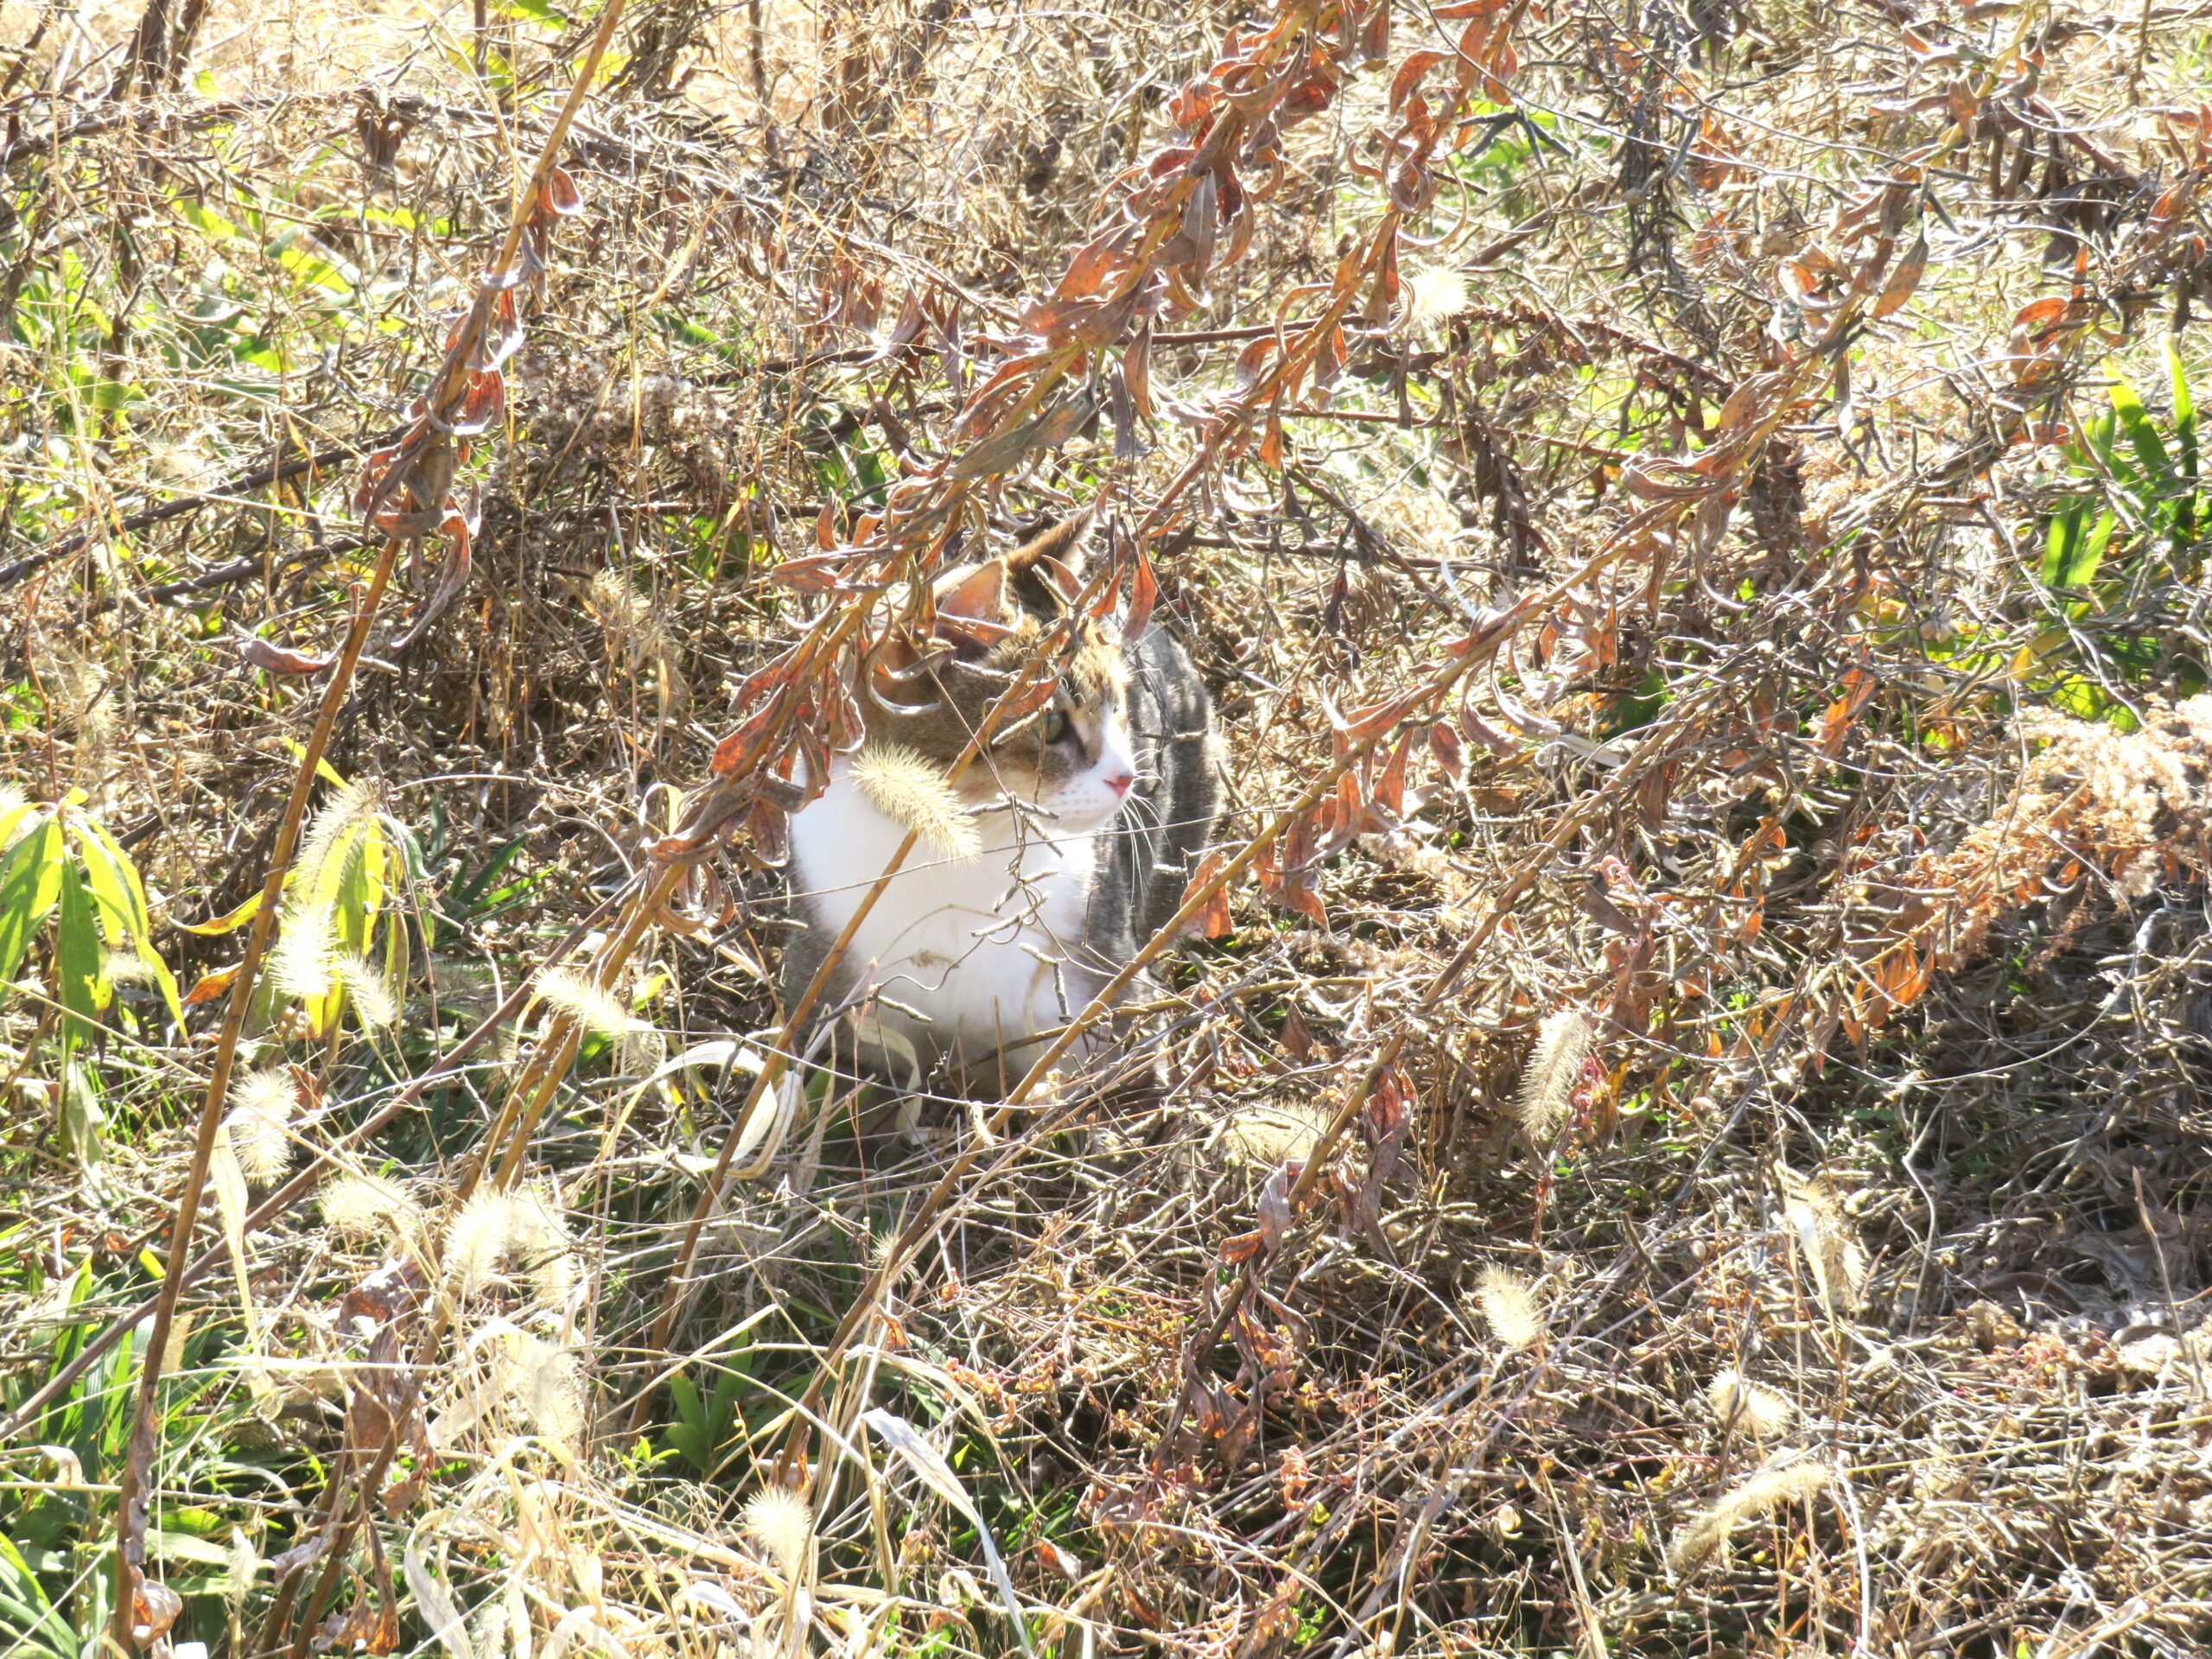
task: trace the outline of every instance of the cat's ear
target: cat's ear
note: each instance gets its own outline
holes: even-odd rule
[[[1017,575],[1046,561],[1055,563],[1071,575],[1080,577],[1088,561],[1098,515],[1095,504],[1045,531],[1007,556],[1007,563]]]
[[[1005,556],[1019,596],[1033,609],[1051,616],[1071,607],[1082,589],[1082,573],[1088,558],[1097,515],[1094,506],[1056,525]]]
[[[972,566],[957,568],[937,578],[931,594],[935,614],[934,631],[960,645],[988,647],[1014,631],[1008,618],[1007,590],[1008,575],[1004,560],[993,560]]]

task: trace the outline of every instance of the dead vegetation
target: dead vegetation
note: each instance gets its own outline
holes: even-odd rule
[[[1679,6],[1271,0],[1247,7],[538,3],[272,19],[162,0],[143,14],[0,6],[0,638],[5,638],[0,1042],[7,1096],[0,1624],[16,1649],[494,1654],[862,1652],[2190,1654],[2212,1626],[2205,909],[2212,735],[2199,437],[2212,9],[1760,0]],[[1092,600],[1163,615],[1191,644],[1223,711],[1233,814],[1130,1002],[1121,1068],[1020,1054],[992,1099],[891,1098],[791,1051],[802,1011],[775,1007],[774,867],[798,760],[854,735],[850,675],[909,575],[1103,496],[1114,557]]]

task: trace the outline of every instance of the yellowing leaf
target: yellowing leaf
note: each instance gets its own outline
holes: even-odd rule
[[[346,788],[346,781],[326,759],[317,759],[316,775],[336,790]],[[303,745],[289,737],[282,740],[289,751],[296,760],[304,758],[306,751]]]
[[[179,931],[205,937],[216,937],[234,931],[249,923],[260,907],[262,893],[258,889],[243,903],[228,912],[207,921],[197,924],[173,922]]]

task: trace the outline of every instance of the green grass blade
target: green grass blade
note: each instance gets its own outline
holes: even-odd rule
[[[29,943],[53,909],[60,893],[60,868],[65,858],[61,833],[57,823],[49,816],[42,825],[21,839],[0,867],[0,980],[12,980],[19,968]]]

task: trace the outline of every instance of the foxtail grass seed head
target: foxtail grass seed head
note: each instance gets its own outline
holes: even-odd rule
[[[769,1486],[756,1493],[746,1504],[744,1523],[747,1533],[771,1560],[785,1580],[798,1580],[811,1555],[812,1515],[806,1501],[783,1487]]]
[[[619,1043],[618,1066],[622,1076],[635,1077],[648,1074],[657,1070],[667,1058],[668,1049],[666,1037],[652,1021],[633,1018],[627,1022]]]
[[[1578,1008],[1561,1008],[1546,1016],[1539,1027],[1537,1037],[1524,1068],[1516,1108],[1522,1128],[1531,1141],[1539,1145],[1548,1142],[1560,1127],[1592,1046],[1592,1033],[1588,1020]]]
[[[554,968],[539,974],[533,988],[548,1007],[573,1020],[582,1030],[601,1037],[620,1040],[626,1034],[630,1023],[629,1010],[619,995],[581,972],[565,968]]]
[[[318,885],[334,857],[339,856],[355,832],[382,811],[382,795],[372,780],[360,779],[334,790],[310,819],[295,861],[297,880],[304,889]]]
[[[290,1161],[293,1150],[289,1130],[299,1103],[296,1090],[289,1073],[282,1067],[270,1067],[247,1074],[232,1090],[232,1108],[225,1121],[238,1164],[245,1175],[257,1185],[267,1185],[281,1178]]]
[[[1491,1266],[1482,1274],[1476,1293],[1478,1307],[1494,1338],[1507,1348],[1522,1351],[1535,1345],[1545,1335],[1546,1325],[1533,1290],[1525,1279],[1509,1269]]]
[[[1854,1311],[1863,1300],[1868,1261],[1851,1222],[1824,1179],[1802,1177],[1783,1168],[1777,1173],[1784,1192],[1784,1217],[1796,1234],[1819,1294],[1832,1316]]]
[[[244,1529],[233,1527],[229,1551],[223,1598],[234,1607],[242,1604],[249,1594],[265,1562]]]
[[[1748,1380],[1732,1368],[1717,1374],[1707,1388],[1707,1401],[1718,1421],[1762,1441],[1784,1433],[1795,1418],[1795,1407],[1782,1395]]]
[[[379,1176],[341,1175],[322,1186],[317,1198],[324,1226],[340,1242],[355,1244],[388,1243],[396,1236],[410,1236],[418,1232],[422,1219],[419,1209],[402,1188]]]
[[[557,1306],[565,1304],[577,1282],[577,1268],[564,1217],[552,1197],[540,1187],[504,1192],[486,1187],[476,1192],[448,1225],[446,1255],[448,1271],[464,1300],[523,1277],[539,1302]]]
[[[1307,1159],[1326,1130],[1329,1114],[1319,1108],[1298,1103],[1270,1102],[1233,1113],[1224,1129],[1222,1145],[1233,1158],[1255,1166],[1269,1167]]]
[[[588,604],[603,628],[618,638],[632,634],[644,626],[647,614],[646,602],[620,572],[604,569],[594,576],[588,589]]]
[[[1703,1512],[1677,1535],[1667,1551],[1669,1564],[1676,1573],[1686,1573],[1725,1549],[1733,1531],[1743,1522],[1766,1515],[1792,1501],[1817,1494],[1828,1485],[1833,1473],[1825,1462],[1804,1454],[1791,1454],[1756,1471]]]
[[[1440,321],[1467,309],[1470,302],[1468,280],[1463,272],[1447,266],[1433,266],[1413,271],[1406,280],[1408,322],[1417,326]]]
[[[491,1186],[480,1186],[448,1224],[444,1255],[447,1268],[462,1298],[470,1298],[506,1282],[506,1271],[516,1248],[516,1216],[512,1195]]]
[[[544,1440],[565,1449],[575,1449],[584,1427],[582,1359],[577,1351],[526,1334],[521,1337],[505,1376],[507,1392],[534,1429]]]
[[[564,1214],[550,1192],[533,1185],[512,1194],[516,1244],[521,1264],[539,1300],[556,1306],[565,1304],[577,1281],[577,1266]]]
[[[100,976],[111,986],[135,985],[150,983],[154,979],[154,970],[137,951],[126,949],[110,949],[102,953]]]
[[[332,914],[328,906],[289,909],[282,918],[280,936],[270,957],[270,977],[281,993],[290,997],[307,999],[327,995],[335,980],[336,939]]]
[[[393,1025],[399,1016],[398,1001],[383,974],[364,959],[343,951],[334,956],[333,963],[339,982],[344,986],[359,1024],[365,1030],[382,1030]]]
[[[915,832],[923,846],[940,859],[964,862],[980,854],[981,840],[971,814],[950,785],[943,770],[915,750],[896,743],[876,741],[865,745],[851,763],[851,777],[864,797],[881,813]]]

